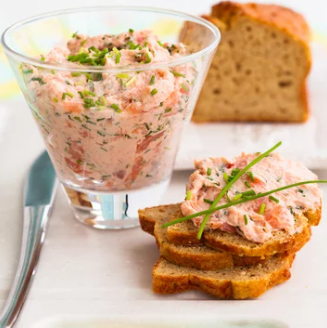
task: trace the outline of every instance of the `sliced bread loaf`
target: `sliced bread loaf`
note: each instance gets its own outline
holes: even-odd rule
[[[255,266],[243,268],[244,267],[222,269],[217,271],[205,271],[181,267],[172,264],[162,257],[160,257],[153,270],[153,289],[155,293],[166,294],[177,293],[194,289],[198,289],[222,299],[242,299],[258,297],[273,286],[281,283],[289,279],[291,275],[290,269],[295,256],[296,255],[292,254],[287,256],[276,256],[263,264],[259,264]]]
[[[309,46],[309,29],[303,17],[299,14],[287,8],[275,5],[259,4],[240,4],[233,2],[225,1],[213,6],[211,16],[203,16],[219,27],[221,34],[221,41],[210,68],[195,109],[192,119],[197,122],[220,121],[261,121],[284,122],[304,122],[308,117],[308,111],[306,81],[311,65],[311,58]],[[182,30],[179,41],[191,46],[199,43],[204,36],[200,33],[196,33],[197,27],[189,21]]]

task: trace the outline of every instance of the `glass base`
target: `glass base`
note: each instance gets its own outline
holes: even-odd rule
[[[139,226],[138,209],[159,205],[161,200],[169,185],[169,179],[158,184],[146,188],[125,192],[107,193],[73,189],[63,184],[63,188],[73,209],[74,214],[77,220],[86,225],[98,229],[124,229]]]

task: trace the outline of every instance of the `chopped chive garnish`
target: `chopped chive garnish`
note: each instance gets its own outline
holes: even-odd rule
[[[71,72],[71,75],[74,77],[78,77],[82,75],[82,73],[78,72]]]
[[[106,152],[108,152],[107,149],[106,149],[102,147],[100,147],[100,149]]]
[[[102,106],[102,104],[100,100],[99,99],[95,101],[95,104],[99,106]]]
[[[229,181],[229,177],[227,173],[225,171],[223,174],[223,177],[226,183],[230,182]]]
[[[259,211],[259,214],[263,215],[265,210],[266,204],[264,203],[262,203]]]
[[[244,222],[246,226],[248,223],[248,218],[246,214],[244,214]]]
[[[248,172],[248,174],[250,178],[251,181],[254,182],[254,176],[252,172],[250,172],[252,171]]]
[[[238,172],[232,180],[228,182],[228,174],[224,175],[224,180],[226,181],[226,185],[225,186],[218,195],[211,206],[210,209],[211,210],[218,204],[220,200],[227,192],[234,183],[246,172],[253,166],[257,163],[259,162],[269,154],[272,152],[282,144],[281,141],[267,151],[256,158],[247,165],[240,171]],[[207,221],[208,221],[211,212],[208,212],[201,223],[197,238],[200,240],[201,238]],[[227,182],[226,179],[226,175],[227,177]],[[255,197],[257,196],[252,196]]]
[[[212,170],[213,169],[209,168],[207,170],[207,175],[209,175],[210,176],[212,172]]]
[[[189,189],[186,194],[186,200],[191,200],[192,194],[192,193]]]
[[[45,61],[45,58],[42,54],[41,57],[41,61]]]
[[[66,98],[66,93],[63,93],[62,96],[62,100],[65,100]]]
[[[161,47],[165,47],[164,46],[161,41],[157,41],[157,42]]]
[[[82,92],[80,91],[78,91],[78,93],[83,100],[84,98],[84,96]]]
[[[151,58],[148,52],[146,52],[145,55],[146,59],[145,63],[150,63],[151,62]]]
[[[189,215],[169,222],[161,226],[164,228],[182,222],[204,215],[209,215],[214,212],[220,210],[251,201],[267,196],[280,191],[288,189],[306,184],[325,183],[327,183],[327,180],[309,180],[307,181],[303,181],[289,185],[285,186],[263,193],[258,194],[255,196],[243,199],[216,207],[210,207],[210,209]],[[212,202],[213,206],[214,202]]]
[[[81,126],[86,129],[90,131],[90,129],[84,124],[81,125]]]
[[[160,102],[159,107],[162,107],[163,106],[163,102]]]
[[[102,105],[106,106],[107,105],[107,101],[105,97],[102,95],[100,98],[100,100],[102,104]]]
[[[155,88],[151,90],[150,94],[153,96],[157,94],[158,92],[159,91]]]
[[[136,81],[137,78],[138,77],[134,76],[130,78],[125,84],[126,87],[130,86],[132,84]]]
[[[249,188],[251,188],[250,184],[246,181],[243,183]]]
[[[185,75],[181,73],[174,71],[169,71],[176,77],[181,77],[185,78]]]
[[[40,85],[44,85],[45,83],[42,79],[42,78],[37,77],[33,77],[31,80],[31,81],[35,81],[39,82]]]
[[[120,73],[116,75],[118,78],[129,78],[129,74],[125,73]]]
[[[28,74],[33,73],[33,69],[29,69],[27,70],[23,70],[23,74]]]
[[[135,31],[134,30],[130,28],[129,31],[131,34]]]
[[[188,86],[184,83],[182,83],[181,86],[183,89],[183,91],[184,89],[187,93],[189,90]]]
[[[273,196],[269,196],[269,199],[275,202],[275,203],[279,203],[279,199],[278,199]]]
[[[86,90],[83,91],[83,92],[85,96],[89,96],[88,95],[95,97],[96,95],[96,94],[90,91]]]
[[[72,93],[68,92],[65,92],[67,93],[65,94],[71,98],[75,97],[74,96]]]
[[[171,112],[172,108],[166,108],[165,111],[165,113]]]
[[[72,38],[75,38],[77,35],[78,31],[76,31],[76,32],[72,34]]]
[[[144,48],[147,47],[148,43],[147,41],[146,41],[143,46]]]
[[[56,103],[58,103],[58,99],[55,97],[54,96],[53,101]]]
[[[231,200],[229,196],[228,197],[228,193],[226,193],[226,198],[229,204],[231,201]],[[212,201],[212,203],[213,203],[213,202]]]
[[[123,111],[119,108],[118,104],[113,104],[110,106],[113,110],[114,109],[115,112],[120,113]]]
[[[55,71],[53,70],[51,70],[51,72],[54,76],[55,75]]]
[[[120,59],[122,54],[120,53],[122,52],[118,52],[116,55],[115,59],[115,63],[117,64],[120,63]]]
[[[106,135],[102,132],[98,130],[97,133],[98,134],[103,137]]]
[[[75,120],[79,122],[82,122],[81,118],[77,116],[75,116],[74,119]]]
[[[84,107],[87,108],[95,107],[95,104],[93,99],[91,98],[84,98]]]
[[[97,119],[98,122],[101,121],[105,120],[105,118],[101,118]]]
[[[234,201],[239,199],[243,197],[243,195],[244,194],[240,193],[236,195],[236,197],[235,195],[233,199]]]
[[[79,158],[76,162],[80,165],[84,162],[80,159]]]
[[[155,82],[155,75],[152,75],[150,80],[149,85],[153,85]]]

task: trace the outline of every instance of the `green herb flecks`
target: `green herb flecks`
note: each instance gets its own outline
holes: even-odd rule
[[[192,193],[189,189],[186,194],[186,200],[191,200],[192,194]]]
[[[281,141],[274,146],[270,149],[256,158],[247,165],[235,175],[233,179],[226,184],[217,197],[214,201],[210,208],[210,209],[215,208],[215,207],[230,188],[237,180],[253,166],[257,163],[261,161],[261,160],[272,152],[282,144]],[[210,213],[204,217],[204,218],[201,224],[198,234],[198,239],[201,239],[206,223],[210,217]],[[225,175],[224,178],[225,180]]]
[[[155,75],[152,75],[150,80],[149,85],[153,85],[155,82]]]
[[[267,192],[258,194],[255,196],[228,203],[217,207],[212,207],[211,205],[210,209],[203,211],[171,221],[163,225],[162,227],[165,228],[172,225],[182,222],[204,215],[209,215],[214,212],[223,209],[227,208],[247,202],[251,201],[268,196],[274,193],[284,190],[307,184],[322,183],[327,183],[327,180],[307,180],[309,181],[304,181],[274,189]],[[210,203],[213,205],[214,202]]]
[[[185,75],[181,73],[174,71],[169,71],[176,77],[181,77],[185,78]]]
[[[153,89],[152,89],[150,93],[152,97],[153,96],[156,95],[158,92],[159,91],[155,88]]]
[[[264,214],[266,205],[265,203],[262,203],[259,211],[259,214],[262,215]]]
[[[30,80],[32,81],[36,81],[39,82],[40,85],[42,85],[46,84],[43,80],[42,78],[38,77],[34,77]]]

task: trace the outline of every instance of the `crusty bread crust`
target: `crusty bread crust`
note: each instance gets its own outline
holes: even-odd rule
[[[233,21],[237,19],[241,16],[248,16],[264,24],[270,25],[282,30],[300,42],[307,48],[310,40],[310,30],[306,21],[302,15],[288,8],[279,5],[248,3],[243,4],[227,1],[223,1],[213,6],[211,14],[214,18],[218,19],[229,25],[233,24]]]
[[[187,268],[181,268],[170,263],[161,256],[154,267],[153,272],[153,291],[162,294],[168,294],[181,292],[194,289],[198,289],[222,299],[245,299],[258,297],[272,287],[289,279],[291,275],[290,271],[295,255],[291,254],[277,257],[265,263],[253,267],[228,269],[216,271],[204,271]]]

